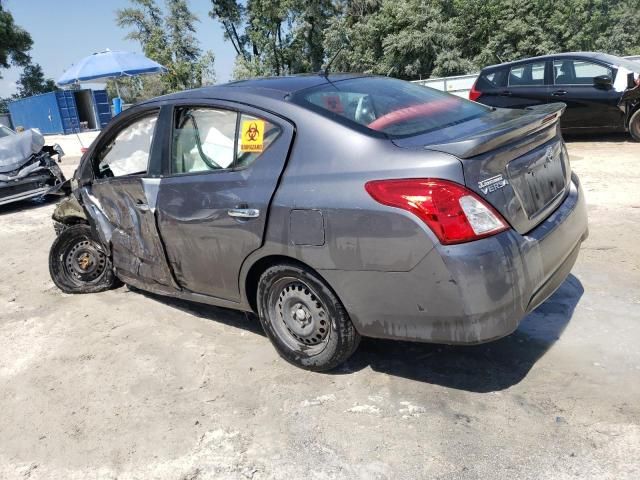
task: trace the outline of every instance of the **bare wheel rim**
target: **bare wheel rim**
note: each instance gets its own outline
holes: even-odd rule
[[[271,323],[279,338],[293,350],[302,350],[309,354],[318,354],[325,348],[331,333],[331,323],[327,309],[314,290],[306,283],[294,277],[285,277],[276,281],[270,290],[268,307]]]
[[[81,237],[67,248],[64,253],[62,258],[64,271],[67,277],[76,284],[90,284],[99,281],[105,271],[107,263],[105,254],[98,248],[94,241],[86,237]]]

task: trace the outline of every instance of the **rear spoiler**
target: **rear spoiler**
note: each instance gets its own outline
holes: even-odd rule
[[[565,103],[554,103],[528,107],[522,110],[522,115],[471,136],[447,143],[426,146],[425,148],[451,154],[463,159],[479,155],[498,148],[518,139],[549,127],[557,123],[566,108]]]

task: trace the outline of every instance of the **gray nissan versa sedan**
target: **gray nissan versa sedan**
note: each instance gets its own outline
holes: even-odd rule
[[[159,294],[256,313],[279,354],[292,363],[311,370],[329,370],[347,359],[356,350],[361,336],[459,344],[486,342],[512,333],[523,317],[553,293],[569,274],[588,229],[585,202],[578,178],[572,173],[558,125],[564,104],[548,104],[522,110],[496,109],[396,79],[339,74],[256,79],[183,92],[146,101],[117,116],[89,148],[69,186],[70,196],[58,205],[54,214],[57,236],[50,253],[50,274],[58,287],[68,293],[98,292],[121,282]]]

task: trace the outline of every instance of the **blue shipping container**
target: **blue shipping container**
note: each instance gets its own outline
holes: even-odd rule
[[[61,90],[12,101],[8,106],[14,127],[21,126],[26,129],[37,128],[44,134],[67,134],[80,132],[81,128],[90,130],[103,128],[111,118],[110,104],[105,90]]]
[[[93,90],[93,96],[96,113],[99,124],[96,128],[104,128],[111,119],[112,117],[111,110],[111,106],[107,94],[106,90]]]
[[[79,132],[80,125],[73,91],[66,90],[47,93],[13,101],[8,106],[12,118],[12,122],[15,127],[21,126],[26,129],[37,128],[44,134],[66,134]]]

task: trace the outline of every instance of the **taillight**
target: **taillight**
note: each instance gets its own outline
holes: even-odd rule
[[[468,242],[499,233],[509,228],[503,217],[477,195],[462,185],[450,181],[435,179],[397,179],[395,180],[379,180],[367,182],[365,188],[372,198],[381,204],[404,209],[414,214],[427,224],[442,244],[454,244]]]
[[[473,101],[477,101],[480,97],[482,94],[482,92],[476,89],[476,87],[477,81],[472,87],[469,93],[469,99]]]

